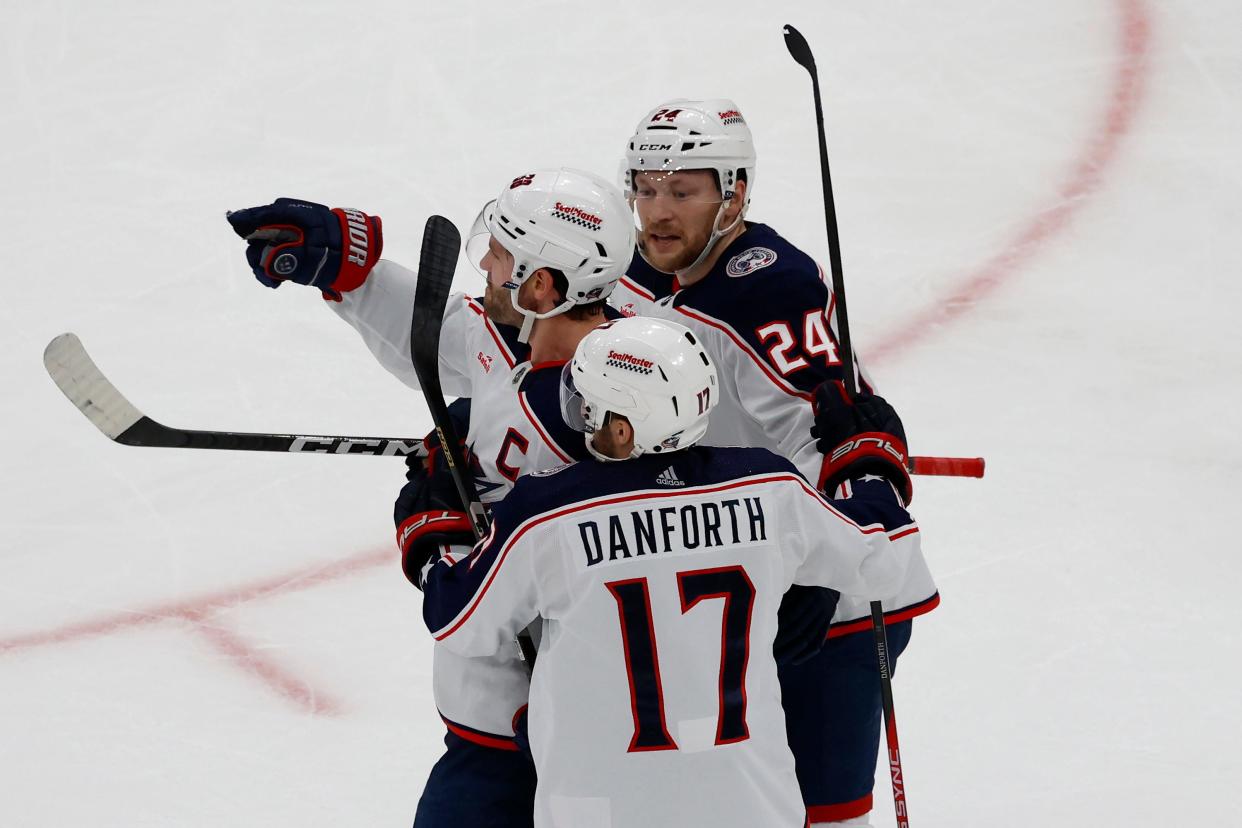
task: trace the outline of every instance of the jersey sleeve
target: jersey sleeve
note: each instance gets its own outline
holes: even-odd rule
[[[538,529],[528,532],[528,526],[512,527],[513,508],[506,508],[507,499],[496,506],[489,532],[465,559],[453,561],[443,558],[428,570],[424,583],[424,620],[436,640],[451,651],[468,656],[487,656],[498,652],[537,617],[537,583],[531,558],[537,545]]]
[[[905,510],[890,483],[874,476],[875,480],[853,481],[853,496],[848,500],[829,500],[803,481],[799,481],[802,492],[789,500],[807,539],[793,578],[793,583],[834,588],[846,596],[868,600],[884,599],[896,593],[903,583],[911,562],[920,552],[920,537],[917,524]]]
[[[382,259],[359,288],[343,294],[341,302],[326,303],[359,334],[375,358],[387,371],[412,388],[420,387],[410,356],[411,311],[414,300],[417,277],[414,272],[394,262]],[[440,339],[440,377],[444,392],[451,396],[468,396],[472,393],[467,364],[469,330],[473,319],[464,294],[453,294],[447,302]]]
[[[843,366],[833,315],[833,296],[820,267],[807,255],[767,230],[757,238],[767,246],[756,246],[734,258],[763,254],[766,263],[740,274],[733,264],[720,265],[726,272],[678,293],[672,304],[676,311],[693,321],[680,320],[710,335],[716,346],[712,350],[727,391],[734,394],[745,416],[769,439],[768,447],[790,460],[809,480],[817,480],[824,462],[809,432],[814,422],[812,403],[814,390],[825,381],[843,378]],[[863,389],[871,388],[860,368],[856,368]]]

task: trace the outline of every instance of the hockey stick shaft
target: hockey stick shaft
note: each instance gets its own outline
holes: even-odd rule
[[[66,333],[53,338],[45,349],[43,359],[46,370],[62,392],[98,429],[115,442],[132,446],[292,453],[307,453],[388,456],[427,455],[422,439],[399,438],[193,430],[167,426],[147,416],[125,398],[99,369],[75,334]]]
[[[918,456],[909,456],[908,461],[908,467],[911,474],[917,474],[927,476],[943,476],[983,478],[985,471],[986,463],[983,457],[969,458]]]
[[[826,225],[829,247],[832,284],[835,298],[836,318],[843,362],[845,387],[852,398],[858,392],[845,296],[838,225],[829,167],[820,90],[814,58],[808,43],[794,27],[787,25],[783,29],[785,44],[791,55],[810,75],[814,97]],[[870,606],[872,627],[876,648],[882,704],[895,808],[899,828],[909,828],[896,726],[891,676],[891,662],[881,601],[871,601]]]
[[[457,491],[471,518],[476,538],[482,538],[487,530],[486,516],[472,479],[467,473],[467,465],[445,401],[439,376],[439,345],[443,314],[449,294],[460,246],[460,235],[455,226],[445,217],[433,215],[426,221],[411,319],[410,350],[412,362]]]
[[[440,331],[460,248],[460,234],[448,218],[432,215],[425,227],[411,319],[410,350],[411,359],[456,487],[470,515],[477,539],[485,536],[488,528],[486,512],[479,498],[444,399],[439,374]],[[537,651],[529,632],[524,630],[517,635],[516,642],[528,669],[533,669]]]

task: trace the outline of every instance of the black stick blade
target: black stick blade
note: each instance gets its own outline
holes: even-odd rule
[[[460,248],[460,233],[450,220],[438,215],[433,215],[426,222],[421,251],[414,312],[414,334],[423,338],[422,356],[429,360],[438,358],[438,344],[441,319],[451,288]]]
[[[798,30],[791,25],[785,23],[783,30],[785,44],[790,54],[796,62],[803,66],[806,70],[814,75],[816,71],[814,58],[808,43]]]

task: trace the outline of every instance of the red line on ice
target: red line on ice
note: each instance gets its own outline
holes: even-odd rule
[[[238,635],[216,624],[201,624],[196,628],[210,644],[229,658],[244,671],[259,678],[279,695],[309,713],[317,715],[338,715],[343,707],[334,699],[314,690],[306,681],[297,678],[281,668],[270,658],[261,654]]]
[[[1003,249],[981,264],[940,301],[893,328],[893,332],[865,350],[868,360],[877,362],[913,347],[938,329],[958,319],[1012,276],[1067,225],[1101,184],[1107,169],[1114,160],[1123,139],[1130,129],[1145,90],[1151,22],[1142,0],[1118,0],[1121,55],[1108,104],[1100,124],[1087,143],[1085,150],[1060,187],[1053,203],[1040,210]]]
[[[936,329],[957,320],[1019,270],[1070,221],[1100,185],[1134,119],[1145,88],[1151,21],[1142,0],[1118,0],[1121,44],[1121,56],[1105,115],[1061,187],[1054,202],[1036,213],[1026,226],[1000,251],[971,272],[942,300],[895,328],[895,332],[867,350],[869,360],[878,361],[915,346]],[[128,611],[47,630],[0,639],[0,653],[70,642],[173,619],[192,621],[210,643],[251,674],[261,678],[275,693],[315,715],[339,713],[340,704],[292,676],[230,631],[201,623],[214,612],[249,601],[300,590],[347,577],[384,564],[396,564],[397,556],[392,549],[357,554],[310,572],[299,570],[245,587],[140,610]]]
[[[10,651],[74,641],[84,638],[108,634],[122,629],[178,619],[198,622],[217,611],[265,597],[299,591],[342,578],[385,563],[396,565],[397,553],[392,549],[372,550],[339,560],[310,571],[298,570],[291,574],[277,576],[236,590],[223,590],[215,593],[139,610],[125,611],[56,628],[0,639],[0,654]]]
[[[315,691],[306,681],[296,678],[270,658],[217,624],[205,623],[213,614],[237,605],[273,596],[292,593],[342,579],[381,565],[390,564],[396,567],[397,554],[392,548],[360,553],[311,570],[306,569],[260,581],[239,589],[227,590],[144,609],[117,613],[56,628],[0,639],[0,655],[7,652],[70,642],[170,620],[188,621],[211,645],[225,654],[248,674],[258,678],[280,697],[315,715],[335,715],[341,711],[341,705],[326,693]]]

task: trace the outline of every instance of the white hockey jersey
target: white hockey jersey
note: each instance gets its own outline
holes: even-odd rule
[[[701,280],[683,289],[672,276],[655,271],[637,254],[609,301],[623,314],[657,316],[675,321],[692,329],[716,363],[721,389],[719,404],[713,409],[704,444],[719,446],[737,445],[765,447],[789,459],[809,480],[818,482],[824,461],[811,436],[813,391],[824,381],[843,377],[832,305],[832,292],[816,262],[765,225],[748,222],[746,230],[726,248],[710,272]],[[889,624],[928,612],[938,604],[939,596],[925,559],[920,555],[910,565],[904,587],[883,605]],[[870,628],[870,611],[867,601],[841,596],[830,635],[837,636]],[[871,382],[855,359],[858,387],[871,391]]]
[[[440,338],[440,378],[445,394],[472,397],[470,424],[465,438],[474,458],[472,468],[479,497],[486,505],[502,500],[522,473],[563,464],[587,455],[581,435],[565,426],[559,411],[559,364],[530,365],[527,347],[516,340],[516,328],[494,324],[485,317],[481,303],[461,293],[449,297]],[[461,737],[496,748],[515,750],[513,719],[519,708],[526,704],[529,682],[515,643],[486,659],[467,659],[436,646],[434,653],[433,680],[435,702],[447,726]],[[409,354],[410,326],[417,274],[393,262],[381,261],[361,287],[344,294],[341,302],[326,303],[356,330],[384,368],[414,389],[419,387]]]
[[[592,459],[525,477],[494,511],[492,530],[466,561],[433,565],[425,585],[424,618],[440,643],[464,655],[486,656],[504,648],[512,635],[540,616],[544,633],[531,687],[530,738],[538,775],[535,824],[543,828],[692,826],[798,828],[807,819],[787,739],[773,648],[780,599],[792,583],[827,586],[859,599],[890,597],[919,553],[919,531],[886,481],[856,482],[850,501],[827,501],[785,460],[764,449],[698,447],[606,465]]]

